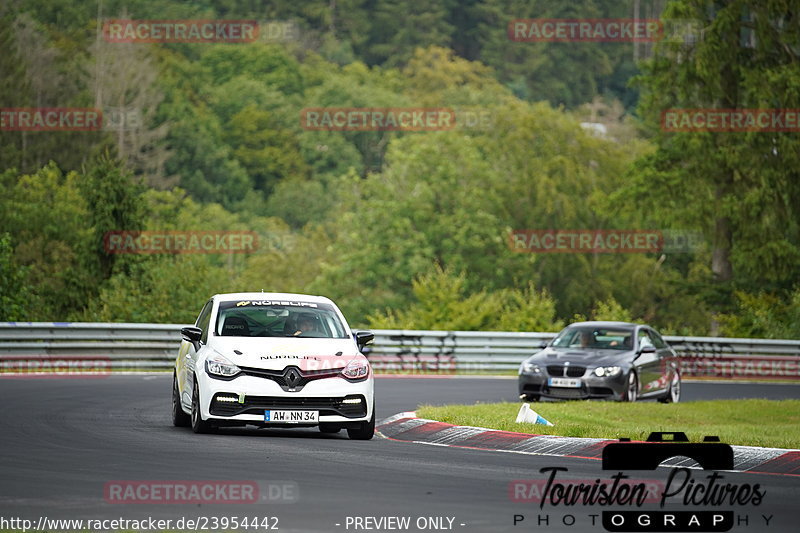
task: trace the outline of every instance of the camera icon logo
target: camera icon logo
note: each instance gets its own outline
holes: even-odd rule
[[[701,443],[691,443],[684,432],[652,432],[646,442],[633,442],[628,438],[622,438],[618,441],[607,444],[602,451],[602,470],[654,470],[665,460],[678,456],[683,456],[693,459],[705,470],[733,470],[733,449],[729,444],[721,443],[719,437],[713,436],[706,436]]]

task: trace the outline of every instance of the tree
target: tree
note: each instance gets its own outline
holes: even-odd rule
[[[787,0],[734,0],[710,6],[703,0],[681,0],[669,4],[664,17],[699,20],[703,29],[701,39],[684,43],[665,42],[656,47],[655,55],[638,80],[644,92],[640,112],[655,135],[659,150],[639,161],[631,175],[632,182],[627,199],[665,222],[696,224],[712,237],[711,271],[713,276],[701,294],[705,301],[721,309],[729,308],[736,287],[771,287],[787,291],[800,275],[800,140],[796,133],[755,131],[747,132],[702,132],[670,133],[658,130],[661,112],[671,108],[745,109],[750,108],[797,109],[800,105],[800,28],[795,11]]]
[[[90,55],[87,70],[91,72],[94,97],[94,107],[103,111],[103,128],[110,132],[117,157],[138,176],[142,177],[148,185],[158,188],[166,188],[178,182],[178,176],[165,176],[165,164],[170,154],[164,143],[169,123],[154,124],[158,106],[163,99],[163,95],[157,86],[158,66],[150,50],[137,43],[108,43],[101,38],[101,21],[97,21],[98,31],[96,39],[89,49]]]
[[[81,53],[69,49],[74,43],[54,43],[47,28],[25,12],[0,11],[0,39],[4,52],[1,66],[3,75],[0,84],[0,99],[5,107],[32,107],[37,108],[62,107],[89,107],[90,103],[79,74]],[[8,131],[0,130],[0,168],[14,168],[26,173],[33,173],[50,161],[56,161],[63,169],[77,169],[90,155],[102,137],[102,133],[87,131]]]
[[[416,277],[412,283],[414,301],[410,306],[399,309],[388,309],[384,312],[371,315],[368,319],[370,328],[463,331],[556,331],[563,327],[563,323],[555,318],[555,304],[546,291],[538,292],[532,284],[521,290],[503,289],[493,292],[481,291],[468,294],[466,288],[466,276],[462,273],[458,275],[437,265],[429,273]]]
[[[225,130],[226,141],[234,148],[233,154],[252,179],[254,188],[268,196],[279,182],[286,180],[307,178],[308,168],[301,156],[297,139],[291,130],[284,129],[277,124],[270,112],[258,109],[250,105],[232,117]]]
[[[86,223],[89,218],[89,208],[80,191],[79,183],[84,178],[76,172],[64,173],[52,162],[35,173],[22,176],[11,170],[2,175],[5,193],[0,204],[0,230],[14,236],[14,264],[25,271],[25,284],[30,287],[26,320],[63,320],[72,310],[82,307],[97,286],[96,270],[86,268],[93,254],[90,244],[93,228]]]
[[[142,204],[144,188],[118,160],[113,160],[107,152],[96,158],[84,171],[84,177],[79,183],[80,191],[85,200],[89,210],[88,225],[92,230],[91,261],[84,265],[90,272],[98,272],[98,280],[102,281],[110,277],[119,256],[107,252],[104,247],[104,235],[110,231],[132,231],[141,230],[144,224],[145,212]]]
[[[14,263],[11,235],[3,232],[0,236],[0,321],[17,321],[25,319],[30,301],[30,288],[26,282],[26,271]]]

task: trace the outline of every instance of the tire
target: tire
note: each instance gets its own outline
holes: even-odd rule
[[[677,403],[680,401],[681,391],[681,380],[679,372],[675,371],[669,387],[666,393],[663,397],[659,398],[659,402],[664,403]]]
[[[638,378],[632,369],[628,377],[626,389],[621,401],[628,402],[635,402],[638,398]]]
[[[529,402],[539,402],[540,400],[540,395],[534,394],[524,394],[523,396],[523,400]]]
[[[319,425],[320,432],[332,434],[339,433],[342,428],[343,427],[332,424],[326,424],[324,423]]]
[[[373,438],[375,430],[375,406],[373,402],[372,417],[368,422],[362,422],[357,429],[347,429],[348,437],[352,440],[369,440]]]
[[[212,432],[214,428],[213,425],[206,421],[202,420],[202,416],[200,410],[199,387],[197,382],[195,379],[193,388],[192,399],[191,426],[194,432],[199,434]]]
[[[175,427],[187,427],[191,426],[191,417],[184,412],[181,403],[177,383],[177,379],[175,374],[173,374],[172,408],[172,422]]]

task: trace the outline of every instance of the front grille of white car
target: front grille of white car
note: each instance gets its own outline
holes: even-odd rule
[[[311,381],[319,379],[323,379],[336,377],[340,375],[341,369],[306,370],[302,370],[295,366],[291,366],[281,370],[275,370],[261,369],[249,367],[240,367],[242,374],[271,380],[277,383],[284,391],[291,392],[299,392]],[[291,370],[294,370],[294,375],[289,374]]]

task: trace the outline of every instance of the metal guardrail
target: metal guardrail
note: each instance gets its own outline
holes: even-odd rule
[[[0,369],[21,366],[26,360],[32,365],[56,358],[72,360],[105,360],[111,369],[165,370],[172,367],[180,339],[180,324],[68,323],[17,323],[0,323]],[[555,333],[464,332],[401,330],[374,330],[375,342],[365,351],[376,370],[384,372],[493,372],[515,370],[523,359],[539,350],[540,344],[553,338]],[[684,376],[693,377],[784,379],[800,380],[800,340],[782,340],[665,336],[666,341],[681,355]]]

